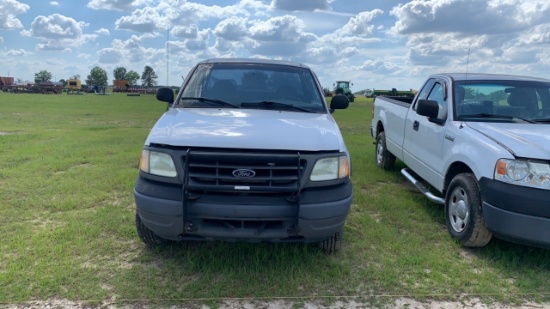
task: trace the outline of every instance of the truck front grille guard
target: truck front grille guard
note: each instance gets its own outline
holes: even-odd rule
[[[299,152],[290,154],[256,153],[210,152],[187,149],[182,163],[184,173],[182,189],[182,199],[184,232],[192,232],[194,228],[188,214],[188,207],[190,199],[195,199],[202,193],[247,194],[259,194],[268,195],[283,194],[289,196],[286,200],[296,205],[295,222],[288,232],[291,236],[299,233],[300,202],[301,182],[306,164],[306,160],[303,160]],[[240,170],[250,173],[247,177],[238,177],[233,173]]]

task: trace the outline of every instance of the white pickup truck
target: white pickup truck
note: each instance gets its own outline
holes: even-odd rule
[[[481,74],[437,74],[429,77],[415,98],[375,97],[370,134],[376,139],[376,162],[379,167],[389,170],[393,168],[397,157],[407,166],[400,172],[432,201],[444,205],[447,230],[464,247],[481,247],[487,244],[493,236],[510,241],[539,247],[550,248],[550,80],[520,76]]]
[[[136,206],[136,226],[139,237],[148,246],[162,245],[173,241],[212,240],[258,242],[318,242],[323,250],[331,253],[339,250],[342,244],[343,228],[352,203],[351,159],[332,112],[349,107],[349,100],[343,95],[333,97],[329,105],[325,100],[321,86],[314,72],[306,65],[290,62],[261,59],[209,59],[194,65],[176,96],[171,88],[160,88],[157,93],[157,100],[168,103],[169,107],[151,130],[144,144],[134,191]]]

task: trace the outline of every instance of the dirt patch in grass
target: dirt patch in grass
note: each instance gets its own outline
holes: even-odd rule
[[[98,304],[60,299],[13,304],[7,304],[7,309],[19,309],[66,308],[70,309],[99,308],[122,309],[139,308],[202,309],[272,309],[296,309],[300,308],[313,309],[385,309],[396,308],[419,309],[461,309],[465,308],[488,309],[519,309],[550,308],[550,303],[542,303],[524,302],[520,304],[485,303],[478,298],[462,299],[451,301],[418,301],[411,298],[401,297],[389,302],[376,298],[365,301],[352,299],[336,300],[287,300],[283,299],[271,300],[239,299],[215,300],[198,300],[182,301],[177,304],[163,305],[157,302],[139,301],[105,302]],[[106,285],[104,288],[109,289]]]

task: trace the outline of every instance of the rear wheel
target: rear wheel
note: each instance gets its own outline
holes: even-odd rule
[[[482,206],[479,187],[476,179],[472,173],[463,173],[454,177],[451,182],[447,191],[445,202],[445,215],[447,228],[452,237],[458,241],[463,247],[483,247],[491,240],[492,234],[487,228],[484,221],[482,213]]]
[[[319,243],[319,245],[323,252],[330,254],[333,254],[337,252],[341,249],[343,241],[343,229],[337,232],[327,239]]]
[[[141,239],[143,243],[150,247],[156,247],[166,245],[171,243],[172,241],[161,237],[157,235],[152,231],[145,226],[141,220],[141,219],[136,212],[136,216],[135,223],[139,238]]]
[[[386,170],[392,170],[396,159],[396,157],[387,150],[385,132],[383,131],[377,135],[376,142],[376,162],[377,166]]]

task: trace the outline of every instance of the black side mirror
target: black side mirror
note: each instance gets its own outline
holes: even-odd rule
[[[156,93],[156,96],[157,100],[164,102],[166,102],[170,104],[173,103],[174,99],[174,91],[170,88],[159,88]]]
[[[445,119],[436,118],[438,117],[439,109],[439,105],[437,101],[431,100],[419,100],[417,104],[417,114],[421,116],[426,116],[430,122],[431,122],[442,125],[445,121]]]
[[[417,106],[417,114],[421,116],[425,116],[429,118],[436,118],[438,114],[439,110],[439,105],[437,101],[431,100],[419,100]]]
[[[330,109],[332,110],[339,109],[344,109],[348,108],[349,104],[349,100],[346,96],[342,95],[337,95],[333,97],[332,98],[330,105]]]

